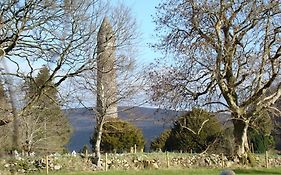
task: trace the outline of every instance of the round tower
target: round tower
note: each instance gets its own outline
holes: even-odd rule
[[[115,65],[116,61],[115,54],[115,36],[111,25],[108,18],[106,16],[102,22],[101,26],[98,32],[97,43],[97,105],[97,110],[98,114],[103,116],[115,118],[118,116],[117,111],[117,95],[116,74],[116,70]]]

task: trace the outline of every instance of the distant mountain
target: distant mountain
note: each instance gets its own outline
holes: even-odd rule
[[[122,119],[126,120],[134,124],[141,129],[144,135],[146,142],[146,150],[149,147],[151,140],[155,137],[159,136],[161,132],[165,129],[170,127],[172,123],[171,121],[177,117],[181,113],[176,111],[168,110],[151,108],[141,107],[118,107],[118,116]],[[90,148],[89,140],[92,135],[94,128],[96,124],[93,111],[85,108],[74,108],[72,109],[67,109],[64,111],[74,129],[73,134],[68,144],[66,145],[68,150],[70,151],[74,150],[77,151],[81,150],[83,146],[87,144]]]

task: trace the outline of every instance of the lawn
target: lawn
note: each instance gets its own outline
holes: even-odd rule
[[[131,171],[133,170],[127,171],[118,171],[98,172],[81,172],[55,173],[48,173],[51,175],[218,175],[222,171],[219,169],[205,169],[199,168],[201,169],[187,169],[175,170],[171,169],[167,170],[151,170]],[[262,169],[236,169],[234,170],[237,175],[281,175],[281,166],[280,168]],[[36,175],[40,175],[37,172]],[[41,173],[43,174],[41,175],[45,174],[47,173]],[[31,174],[34,175],[36,174]]]

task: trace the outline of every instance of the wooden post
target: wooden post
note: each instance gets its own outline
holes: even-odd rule
[[[169,159],[168,152],[166,152],[166,158],[167,168],[169,168],[170,164],[169,163]]]
[[[267,169],[269,165],[267,164],[269,163],[268,156],[268,151],[266,151],[265,154],[266,167]]]
[[[222,167],[223,169],[225,165],[224,160],[224,154],[222,152],[221,157],[222,163]]]
[[[137,153],[137,147],[135,143],[134,148],[134,153]]]
[[[89,154],[88,156],[88,150],[86,148],[85,153],[85,160],[83,161],[88,162],[89,159],[88,158]]]
[[[108,165],[107,167],[108,161],[108,156],[106,152],[105,155],[105,171],[109,170],[108,169]]]
[[[256,153],[254,152],[255,150],[254,149],[254,145],[255,144],[251,143],[252,153]]]
[[[48,165],[49,167],[48,162],[48,154],[46,157],[46,173],[47,175],[49,171],[48,168],[49,168]]]
[[[88,159],[88,149],[86,149],[85,152],[85,158]]]

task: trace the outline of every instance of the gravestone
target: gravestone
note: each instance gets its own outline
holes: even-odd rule
[[[219,174],[222,175],[235,175],[235,172],[231,170],[224,170]]]

